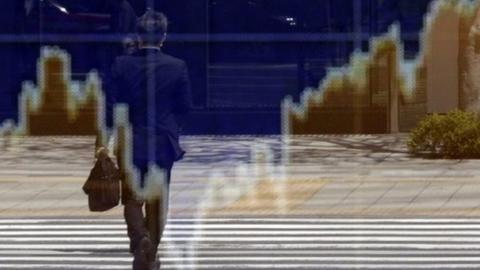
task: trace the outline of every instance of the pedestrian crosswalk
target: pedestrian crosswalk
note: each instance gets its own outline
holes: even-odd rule
[[[159,252],[162,259],[162,269],[386,269],[480,269],[480,220],[474,219],[371,219],[273,218],[232,218],[218,219],[172,218],[169,222]],[[131,269],[132,258],[128,251],[128,241],[124,220],[117,219],[0,219],[0,269]]]

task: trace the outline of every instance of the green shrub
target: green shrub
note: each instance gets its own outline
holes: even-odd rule
[[[480,157],[480,119],[473,113],[456,110],[444,115],[433,114],[427,117],[419,123],[419,124],[411,133],[407,144],[410,152],[416,155],[430,155],[435,157],[454,158],[476,158]]]

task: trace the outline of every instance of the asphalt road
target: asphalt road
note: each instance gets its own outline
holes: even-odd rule
[[[162,269],[403,269],[480,269],[480,220],[466,219],[281,219],[240,219],[171,219],[159,251],[163,261]],[[132,258],[128,252],[128,242],[123,221],[119,219],[90,220],[84,219],[1,219],[0,224],[0,269],[131,269]]]

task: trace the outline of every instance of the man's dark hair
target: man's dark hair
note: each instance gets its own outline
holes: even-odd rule
[[[145,44],[152,45],[158,45],[163,41],[168,28],[168,19],[163,13],[152,10],[147,10],[145,14],[138,18],[137,23],[137,32],[140,38]]]

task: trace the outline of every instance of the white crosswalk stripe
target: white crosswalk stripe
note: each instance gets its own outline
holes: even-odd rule
[[[289,219],[256,219],[170,219],[159,252],[162,258],[162,269],[399,269],[480,269],[480,220],[472,219]],[[128,241],[124,221],[119,219],[0,219],[0,269],[71,269],[131,269],[132,258],[128,251]]]

